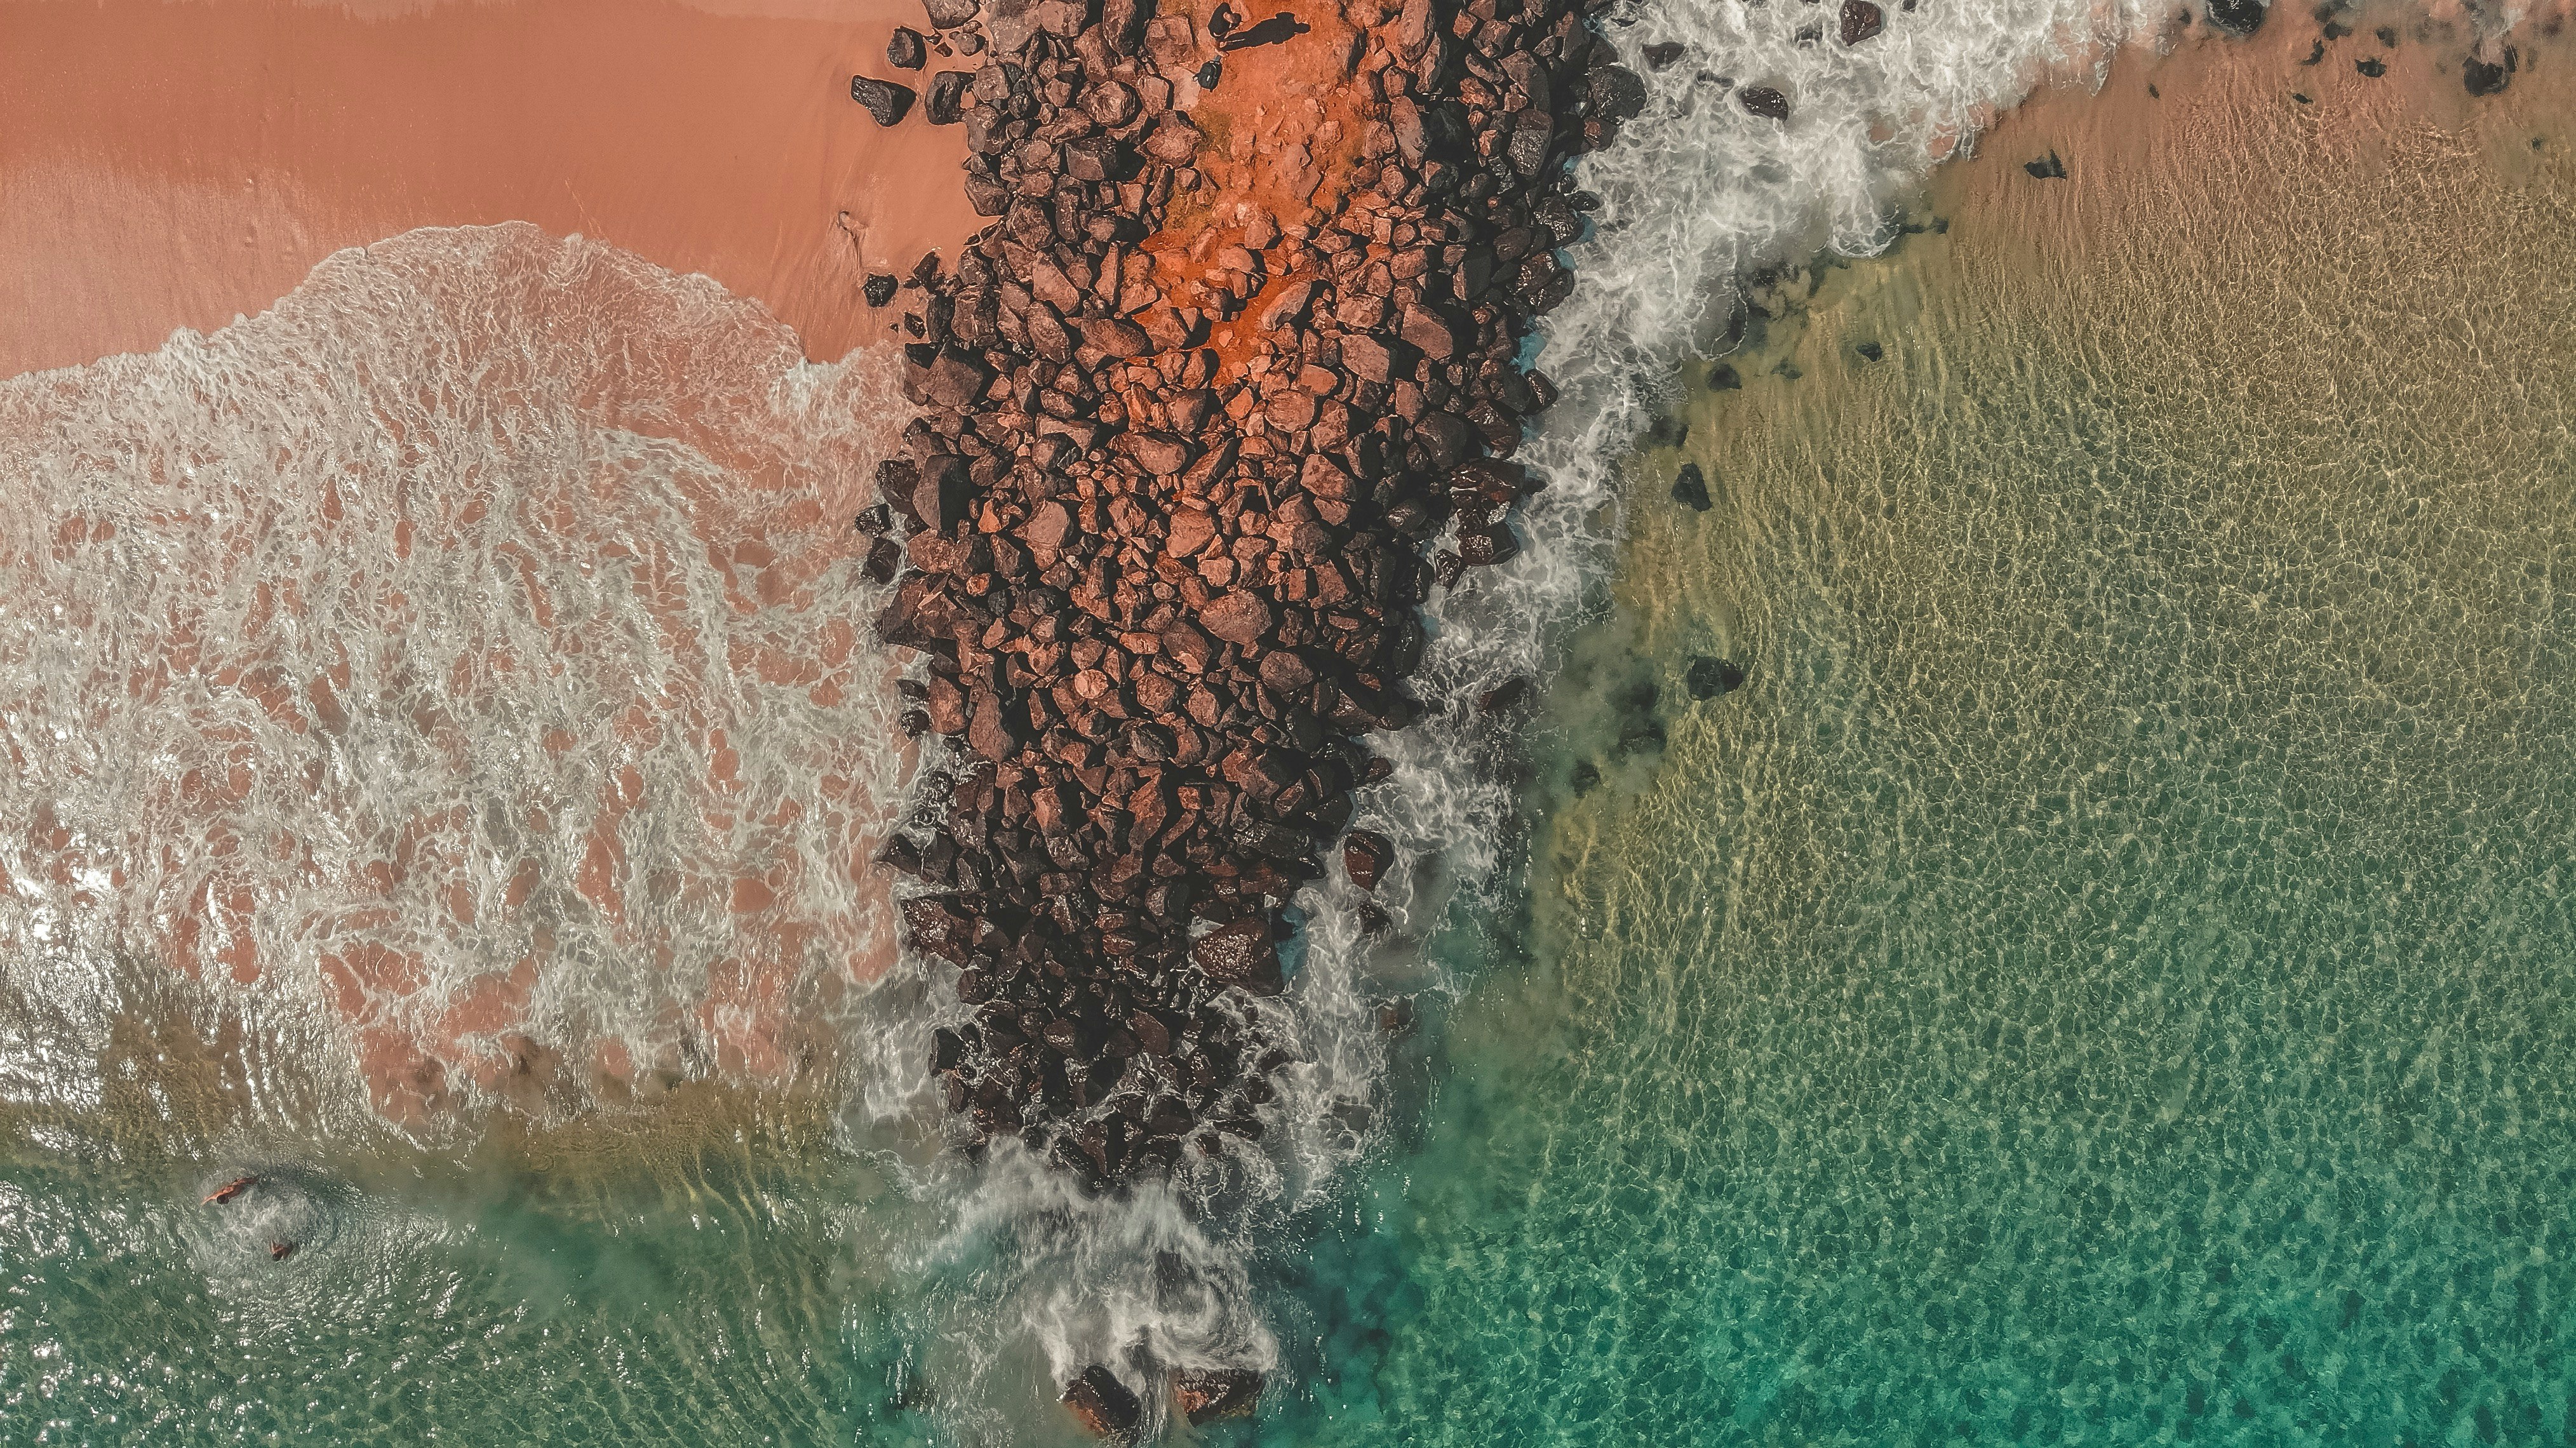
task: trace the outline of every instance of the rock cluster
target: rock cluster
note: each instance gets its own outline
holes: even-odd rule
[[[1353,789],[1387,770],[1361,740],[1422,713],[1404,685],[1426,646],[1418,609],[1434,587],[1518,553],[1508,512],[1541,482],[1509,459],[1554,388],[1516,360],[1531,319],[1566,300],[1574,281],[1558,254],[1585,226],[1564,163],[1609,141],[1645,94],[1569,0],[1351,2],[1345,83],[1358,98],[1357,174],[1290,189],[1294,212],[1213,215],[1189,85],[1216,48],[1186,14],[1156,15],[1149,0],[992,0],[980,16],[983,62],[949,99],[967,125],[966,190],[989,225],[949,269],[928,257],[909,282],[906,455],[881,465],[869,572],[898,586],[876,624],[882,638],[928,655],[905,726],[933,737],[920,820],[882,858],[928,887],[901,902],[908,943],[954,964],[971,1022],[938,1032],[930,1065],[979,1142],[1009,1133],[1095,1184],[1256,1138],[1288,1054],[1243,1006],[1283,990],[1281,909],[1336,839],[1353,884],[1369,890],[1394,857],[1384,836],[1349,831]],[[971,3],[930,6],[941,30],[976,19]],[[1294,37],[1235,59],[1240,68],[1306,43]]]

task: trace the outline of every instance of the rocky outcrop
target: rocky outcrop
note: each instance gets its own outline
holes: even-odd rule
[[[984,60],[950,95],[932,81],[931,120],[953,107],[967,130],[966,190],[990,224],[955,262],[916,270],[905,386],[920,410],[879,475],[867,569],[896,583],[878,633],[927,657],[904,726],[930,740],[918,822],[882,858],[917,881],[901,905],[908,943],[953,965],[967,1019],[939,1032],[929,1064],[977,1143],[1008,1134],[1095,1184],[1257,1139],[1289,1054],[1250,1003],[1284,990],[1282,908],[1336,844],[1351,883],[1370,890],[1395,859],[1384,836],[1348,830],[1355,787],[1388,771],[1363,740],[1424,712],[1406,685],[1427,643],[1418,611],[1434,587],[1517,555],[1513,506],[1543,483],[1510,458],[1554,387],[1517,362],[1528,325],[1574,289],[1560,253],[1585,227],[1566,161],[1611,140],[1646,97],[1568,0],[1352,1],[1327,58],[1343,89],[1299,141],[1254,138],[1248,98],[1217,112],[1195,81],[1219,47],[1188,15],[1126,0],[989,0],[973,30],[942,37]],[[1244,97],[1323,37],[1299,23],[1228,48]],[[1077,1382],[1079,1414],[1117,1416],[1107,1374]],[[954,30],[965,7],[930,7],[934,26]],[[1209,157],[1209,125],[1232,130],[1230,150]],[[1218,173],[1246,179],[1216,208]]]

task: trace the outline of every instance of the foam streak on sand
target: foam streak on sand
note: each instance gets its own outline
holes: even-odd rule
[[[905,753],[892,738],[886,666],[850,620],[862,607],[844,520],[882,434],[884,370],[801,364],[792,334],[701,278],[678,278],[600,244],[513,227],[419,233],[331,258],[271,313],[159,352],[1,383],[0,740],[5,740],[0,936],[18,943],[0,969],[28,997],[122,959],[164,963],[220,997],[311,1003],[348,1034],[371,1106],[400,1125],[427,1127],[460,1099],[503,1094],[536,1111],[710,1071],[768,1083],[792,1078],[844,988],[878,975],[891,948],[882,895],[864,866]]]

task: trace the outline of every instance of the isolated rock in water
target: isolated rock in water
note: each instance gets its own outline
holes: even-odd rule
[[[1530,691],[1530,680],[1525,676],[1516,676],[1481,694],[1477,702],[1478,711],[1490,715],[1503,713],[1526,701]]]
[[[865,108],[880,126],[890,127],[898,123],[908,111],[915,98],[914,90],[900,84],[861,76],[853,76],[850,86],[851,98]]]
[[[963,100],[974,78],[969,73],[951,70],[938,72],[933,78],[929,87],[925,109],[929,123],[935,125],[957,124],[963,118]]]
[[[1368,829],[1353,829],[1345,840],[1343,856],[1346,870],[1353,884],[1364,891],[1374,891],[1384,872],[1394,859],[1394,849],[1391,841],[1383,834]]]
[[[2507,62],[2501,65],[2482,61],[2473,56],[2463,61],[2463,83],[2469,95],[2481,97],[2499,94],[2507,88],[2515,52],[2507,48]]]
[[[888,274],[870,274],[864,283],[864,295],[868,305],[873,308],[882,308],[892,301],[900,284],[895,276]]]
[[[1741,686],[1745,676],[1742,669],[1730,662],[1710,656],[1696,656],[1686,672],[1685,683],[1693,699],[1704,701],[1724,695]]]
[[[1241,1369],[1202,1369],[1182,1371],[1175,1376],[1175,1397],[1186,1419],[1194,1425],[1251,1415],[1265,1383],[1262,1373]]]
[[[922,68],[926,61],[926,47],[922,36],[911,28],[898,26],[894,31],[887,47],[888,62],[898,69],[915,70]]]
[[[947,30],[968,24],[978,14],[978,0],[924,0],[925,11],[934,29]]]
[[[1680,470],[1671,489],[1673,499],[1701,512],[1708,511],[1713,505],[1700,467],[1694,463],[1685,463]]]
[[[1668,67],[1685,53],[1685,46],[1678,42],[1658,42],[1646,45],[1642,50],[1643,57],[1651,69],[1659,71]]]
[[[1856,45],[1880,34],[1884,27],[1884,15],[1880,6],[1868,0],[1844,0],[1839,15],[1841,41],[1846,46]]]
[[[1768,87],[1747,87],[1738,92],[1738,100],[1747,112],[1755,116],[1785,121],[1791,113],[1789,98],[1782,91]]]
[[[1707,380],[1709,388],[1713,391],[1735,390],[1742,387],[1742,377],[1731,364],[1720,363],[1711,368]]]
[[[1133,1430],[1141,1417],[1141,1403],[1107,1368],[1097,1365],[1089,1366],[1066,1387],[1061,1400],[1088,1432],[1104,1438],[1122,1437]]]
[[[2205,0],[2206,18],[2213,27],[2237,36],[2250,36],[2262,26],[2268,14],[2267,0]]]

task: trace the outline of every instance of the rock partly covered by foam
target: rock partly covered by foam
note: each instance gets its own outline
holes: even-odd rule
[[[1106,1367],[1094,1365],[1085,1368],[1064,1390],[1061,1400],[1085,1429],[1096,1436],[1121,1441],[1130,1440],[1141,1418],[1142,1403]]]
[[[1647,98],[1575,4],[1357,0],[1330,152],[1243,133],[1217,158],[1186,106],[1217,45],[1183,14],[1153,15],[1134,0],[990,0],[981,10],[982,61],[962,82],[933,78],[930,119],[964,124],[968,198],[992,222],[948,268],[926,258],[906,322],[906,395],[921,409],[879,475],[866,568],[894,581],[877,632],[925,656],[904,726],[929,741],[917,824],[887,845],[883,862],[916,878],[901,906],[907,943],[954,966],[961,1014],[936,1037],[929,1065],[979,1143],[1005,1134],[1098,1183],[1256,1140],[1292,1055],[1258,1002],[1285,989],[1282,910],[1337,842],[1350,885],[1367,892],[1398,863],[1392,840],[1351,826],[1355,787],[1388,771],[1364,740],[1423,713],[1407,686],[1428,640],[1418,610],[1433,588],[1518,555],[1512,509],[1543,482],[1510,458],[1555,388],[1521,363],[1523,337],[1575,284],[1559,253],[1585,226],[1566,162],[1610,141]],[[1133,1399],[1097,1369],[1067,1392],[1077,1414],[1115,1433]],[[1308,40],[1284,25],[1264,45],[1235,48],[1228,88],[1259,86],[1266,60]],[[1218,1415],[1258,1397],[1258,1377],[1191,1386]],[[1211,211],[1215,170],[1258,199]],[[1519,681],[1481,701],[1498,713],[1527,697]],[[934,3],[934,26],[967,23]]]

